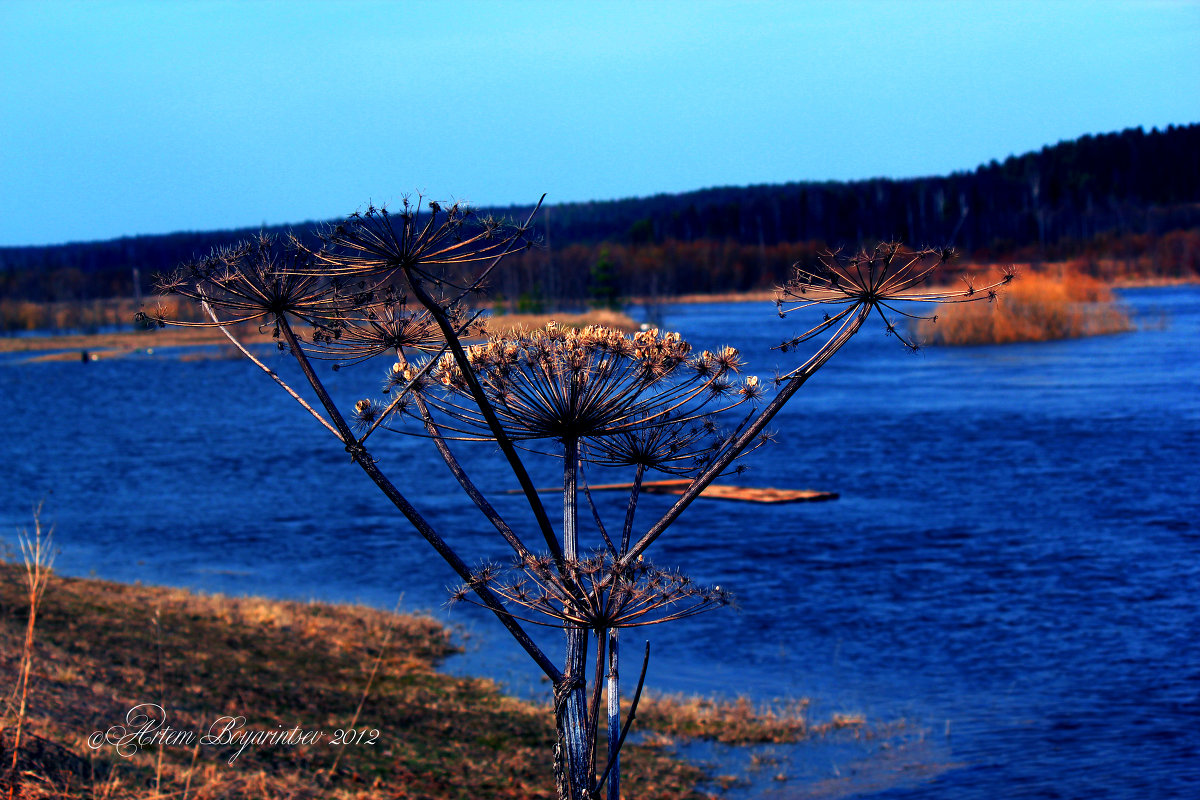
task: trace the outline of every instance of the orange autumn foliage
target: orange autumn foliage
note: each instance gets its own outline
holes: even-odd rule
[[[1134,328],[1127,312],[1117,301],[1108,285],[1088,276],[1066,270],[1055,273],[1024,273],[990,304],[972,303],[946,306],[935,320],[919,320],[917,334],[931,344],[964,345],[1046,341],[1125,332]]]

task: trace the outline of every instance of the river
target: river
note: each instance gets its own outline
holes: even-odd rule
[[[655,647],[647,682],[654,690],[751,695],[756,701],[812,696],[814,715],[860,713],[881,730],[870,742],[842,738],[774,751],[789,781],[755,780],[734,796],[933,797],[1200,797],[1200,299],[1200,287],[1124,290],[1142,328],[1132,333],[1063,342],[968,348],[929,348],[914,356],[870,326],[807,385],[773,424],[779,441],[750,457],[746,485],[838,491],[836,502],[770,506],[700,499],[652,550],[654,561],[735,591],[740,606],[641,631]],[[0,479],[0,537],[30,524],[32,505],[44,500],[43,518],[55,524],[60,572],[226,592],[343,601],[427,609],[461,625],[469,651],[448,668],[492,675],[518,692],[539,691],[534,675],[494,622],[473,611],[442,609],[453,576],[352,465],[342,448],[267,379],[244,362],[162,351],[95,363],[0,361],[0,412],[5,423]],[[380,453],[405,479],[400,483],[473,562],[505,555],[481,517],[466,505],[427,441],[392,436]],[[662,322],[699,346],[734,343],[765,379],[780,356],[768,349],[797,327],[760,303],[668,306]],[[365,365],[330,377],[340,400],[347,404],[378,387],[379,365]],[[486,447],[469,457],[480,483],[501,489],[511,484]],[[667,508],[668,498],[647,497],[638,519]],[[620,498],[597,493],[602,513],[619,515]],[[555,483],[555,464],[534,465],[539,482]],[[519,513],[518,499],[502,496],[501,507]],[[695,750],[730,762],[741,755]]]

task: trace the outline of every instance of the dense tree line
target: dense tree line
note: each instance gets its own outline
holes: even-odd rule
[[[625,200],[555,205],[543,220],[552,243],[596,242],[620,238],[631,243],[712,240],[764,245],[820,239],[852,245],[863,241],[896,239],[914,243],[952,243],[966,252],[1002,254],[1032,244],[1048,246],[1065,239],[1087,240],[1103,232],[1154,233],[1200,225],[1200,124],[1144,132],[1141,128],[1073,140],[948,176],[899,180],[878,179],[850,182],[800,183],[709,189],[684,194]]]
[[[1140,128],[1076,139],[944,177],[846,182],[809,182],[717,188],[681,194],[546,206],[537,223],[543,246],[522,256],[496,288],[510,303],[540,304],[597,297],[599,285],[610,303],[614,293],[648,295],[763,288],[781,280],[794,261],[809,259],[824,248],[895,239],[919,245],[952,244],[976,261],[1081,259],[1096,273],[1114,269],[1113,263],[1137,264],[1137,270],[1176,275],[1200,274],[1200,123],[1146,132]],[[134,294],[134,274],[147,292],[151,275],[258,230],[192,232],[55,246],[0,248],[0,298],[45,301],[81,300]],[[311,239],[319,224],[306,222],[290,229]],[[522,219],[529,207],[492,210]]]

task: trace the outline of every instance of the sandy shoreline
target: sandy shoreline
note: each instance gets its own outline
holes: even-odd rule
[[[156,350],[172,348],[224,345],[234,349],[227,337],[216,327],[168,327],[150,330],[84,334],[58,334],[0,337],[0,354],[29,354],[29,361],[45,361],[98,360],[131,355],[135,353],[152,354]],[[638,325],[633,319],[619,312],[604,310],[586,313],[513,314],[496,317],[497,324],[504,329],[541,327],[551,320],[567,325],[600,324],[626,331],[636,330]],[[233,329],[241,342],[249,347],[273,346],[275,341],[268,329],[260,329],[256,326],[241,326]]]

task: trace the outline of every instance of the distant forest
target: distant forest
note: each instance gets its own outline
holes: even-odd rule
[[[520,255],[492,288],[501,303],[524,310],[585,303],[613,305],[628,297],[769,289],[785,278],[792,264],[810,260],[828,248],[852,248],[886,240],[933,246],[954,245],[970,263],[1073,261],[1083,270],[1105,278],[1129,276],[1184,278],[1200,277],[1200,123],[1146,132],[1140,128],[1080,138],[948,176],[898,180],[878,179],[849,182],[807,182],[720,188],[643,198],[545,206],[535,224],[542,246]],[[52,246],[0,248],[0,299],[7,302],[77,302],[150,293],[152,275],[260,230],[177,233]],[[277,233],[290,230],[310,241],[321,222],[267,229]],[[480,210],[522,220],[532,208],[528,206]]]

